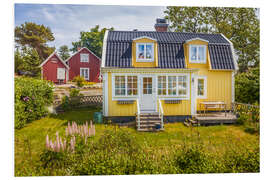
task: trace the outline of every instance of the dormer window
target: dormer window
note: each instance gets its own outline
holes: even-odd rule
[[[89,62],[89,54],[85,54],[81,53],[80,56],[80,62]]]
[[[150,62],[154,61],[154,43],[136,43],[136,61],[139,62]]]
[[[190,45],[189,52],[189,62],[192,63],[206,63],[206,46],[204,45]]]

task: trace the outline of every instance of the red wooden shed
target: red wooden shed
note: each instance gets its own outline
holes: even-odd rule
[[[59,84],[66,83],[68,80],[68,73],[69,67],[57,54],[57,52],[54,52],[40,65],[41,69],[42,78],[53,82]]]
[[[69,71],[69,80],[71,80],[78,75],[84,77],[86,81],[93,82],[100,82],[100,73],[101,59],[98,57],[91,51],[88,48],[84,47],[83,48],[79,48],[77,52],[74,53],[71,57],[66,60],[66,65],[67,63],[70,68]]]

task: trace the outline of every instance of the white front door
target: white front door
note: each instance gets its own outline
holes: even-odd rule
[[[57,79],[60,80],[64,80],[65,78],[65,68],[57,68]]]
[[[140,77],[140,105],[141,111],[151,112],[156,111],[156,91],[155,80],[154,76],[149,75],[145,75]]]

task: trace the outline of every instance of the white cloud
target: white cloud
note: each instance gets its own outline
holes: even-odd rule
[[[50,27],[55,37],[55,41],[50,43],[49,44],[58,48],[62,45],[67,45],[71,47],[71,42],[79,40],[80,31],[87,31],[99,24],[101,28],[105,27],[108,28],[113,27],[117,30],[130,30],[137,29],[143,31],[153,31],[156,18],[164,16],[163,12],[166,7],[150,6],[105,6],[83,5],[43,5],[25,4],[22,6],[17,6],[15,9],[15,24],[18,25],[26,21],[30,21],[45,25]],[[20,18],[16,16],[21,16]]]

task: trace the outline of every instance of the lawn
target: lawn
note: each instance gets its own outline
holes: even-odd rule
[[[96,129],[96,136],[94,137],[94,141],[99,139],[106,129],[110,129],[116,132],[122,130],[130,133],[142,147],[148,151],[165,155],[183,144],[183,142],[188,143],[196,143],[197,141],[207,146],[206,150],[210,153],[222,155],[228,146],[234,146],[240,149],[243,147],[259,147],[259,135],[246,133],[242,126],[230,125],[217,126],[199,127],[187,127],[180,123],[171,123],[169,124],[165,124],[165,131],[161,132],[138,132],[133,128],[123,127],[119,127],[115,125],[109,125],[99,124],[95,125]],[[34,175],[31,170],[31,165],[27,166],[26,164],[34,164],[39,163],[40,154],[41,154],[45,147],[45,139],[47,134],[51,137],[55,136],[56,131],[63,135],[68,122],[74,121],[80,124],[93,119],[93,113],[101,110],[100,109],[90,108],[86,108],[67,112],[57,115],[53,115],[34,121],[23,128],[15,131],[15,176],[25,176]]]

